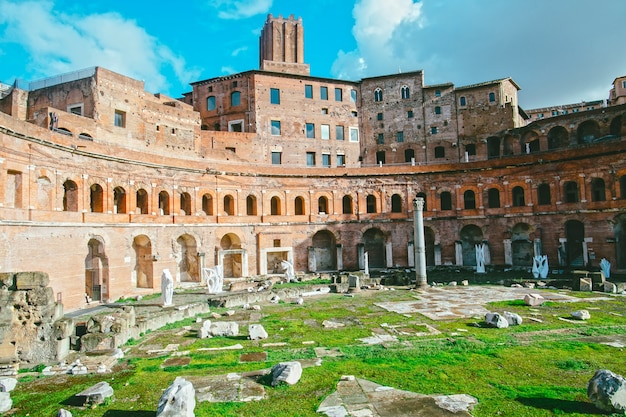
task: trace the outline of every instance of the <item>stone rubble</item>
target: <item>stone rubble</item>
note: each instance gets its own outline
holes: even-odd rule
[[[103,381],[98,383],[75,395],[77,397],[82,398],[82,404],[90,405],[95,404],[100,404],[104,403],[105,399],[113,396],[114,391],[107,381]]]
[[[169,387],[165,391],[160,398],[157,409],[156,417],[195,417],[194,409],[196,404],[195,391],[194,386],[184,378],[178,376]]]
[[[274,386],[284,383],[289,385],[293,385],[297,383],[300,379],[302,374],[302,367],[300,362],[294,361],[290,361],[288,362],[282,362],[274,366],[271,371],[272,375],[272,381],[271,385]]]
[[[626,414],[626,381],[623,377],[608,370],[598,370],[591,379],[588,384],[587,391],[588,398],[595,406],[601,410],[613,413],[621,413]]]
[[[571,313],[571,317],[577,320],[586,320],[590,319],[590,315],[589,311],[585,310],[578,310]]]

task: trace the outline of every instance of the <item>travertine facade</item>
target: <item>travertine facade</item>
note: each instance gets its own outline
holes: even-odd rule
[[[618,269],[626,269],[626,159],[626,105],[618,105],[526,123],[517,102],[518,86],[509,78],[462,87],[451,84],[426,85],[422,71],[369,78],[356,82],[311,77],[294,57],[251,71],[192,83],[193,90],[180,100],[146,93],[141,82],[98,67],[77,74],[70,80],[33,84],[28,91],[15,88],[0,102],[0,254],[0,272],[40,270],[48,273],[57,300],[70,310],[86,305],[86,295],[97,301],[160,291],[160,273],[168,267],[179,286],[201,282],[201,268],[222,265],[227,279],[281,272],[280,261],[289,259],[297,271],[321,271],[362,268],[362,254],[368,252],[370,269],[413,265],[412,201],[417,195],[425,198],[424,218],[427,265],[475,265],[474,243],[487,243],[486,265],[530,266],[533,254],[548,254],[551,269],[595,265],[605,256]],[[282,41],[301,42],[301,20],[269,17],[266,27],[297,25]]]

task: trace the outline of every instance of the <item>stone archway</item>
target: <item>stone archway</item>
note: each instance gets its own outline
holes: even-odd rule
[[[177,239],[177,243],[180,249],[178,261],[178,273],[180,278],[180,282],[200,282],[200,277],[198,264],[199,264],[197,253],[198,253],[196,239],[192,236],[188,234],[184,234]]]
[[[512,266],[533,266],[534,247],[530,235],[533,231],[532,227],[526,223],[519,223],[513,226],[511,239],[512,259]]]
[[[364,252],[368,252],[368,262],[370,268],[386,268],[385,255],[385,237],[381,229],[373,228],[367,230],[363,235]]]
[[[85,259],[85,293],[87,297],[93,301],[108,301],[109,295],[109,290],[108,286],[109,280],[109,269],[108,258],[105,253],[104,242],[99,238],[91,238],[88,243],[88,253]]]
[[[134,238],[133,243],[133,248],[135,252],[135,267],[134,267],[132,280],[135,284],[137,288],[153,288],[153,262],[152,247],[150,239],[144,235],[139,235]]]
[[[239,278],[244,276],[244,260],[245,255],[239,236],[233,233],[228,233],[221,238],[220,243],[220,248],[218,256],[219,256],[223,270],[224,278]]]
[[[476,266],[476,250],[475,245],[483,242],[483,234],[481,228],[472,224],[473,225],[468,225],[462,228],[460,235],[462,251],[463,266]]]
[[[336,251],[335,236],[330,232],[326,230],[316,232],[312,239],[312,246],[315,258],[315,271],[325,271],[336,270]]]
[[[576,220],[570,220],[565,223],[566,247],[566,257],[565,257],[567,266],[572,267],[581,267],[585,266],[585,257],[583,245],[585,232],[583,223]]]

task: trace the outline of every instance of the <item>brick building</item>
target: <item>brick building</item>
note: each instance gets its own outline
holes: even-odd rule
[[[291,260],[298,272],[363,269],[363,254],[367,251],[370,269],[414,266],[412,200],[424,196],[427,265],[475,266],[474,244],[487,243],[487,264],[529,268],[534,254],[547,254],[552,269],[596,265],[602,257],[611,260],[614,269],[626,269],[626,152],[624,104],[527,122],[517,103],[518,87],[510,77],[457,88],[451,83],[427,86],[422,71],[380,76],[353,82],[311,76],[304,61],[302,20],[269,16],[260,38],[260,69],[192,83],[192,90],[179,100],[145,92],[143,83],[99,67],[34,83],[26,89],[11,87],[0,101],[0,254],[0,271],[42,270],[50,274],[52,288],[68,310],[84,306],[86,292],[93,300],[107,300],[159,291],[162,270],[169,269],[180,287],[202,282],[202,268],[222,265],[227,279],[281,272],[280,260]]]

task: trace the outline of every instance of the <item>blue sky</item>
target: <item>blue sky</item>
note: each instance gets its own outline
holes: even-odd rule
[[[66,0],[0,0],[0,82],[11,83],[17,78],[30,81],[98,65],[144,81],[147,90],[177,97],[190,90],[190,82],[258,68],[258,37],[267,14],[302,17],[305,31],[305,61],[310,64],[312,76],[353,80],[401,71],[424,70],[426,84],[450,82],[460,86],[511,76],[521,87],[520,104],[526,109],[607,98],[613,79],[626,74],[626,0],[240,0],[189,0],[184,2],[131,0],[86,1]]]

